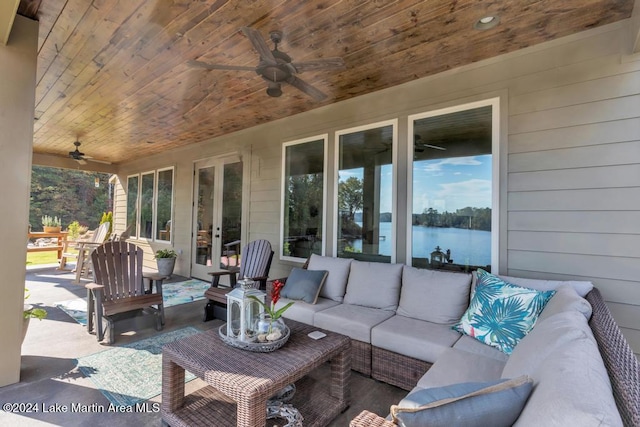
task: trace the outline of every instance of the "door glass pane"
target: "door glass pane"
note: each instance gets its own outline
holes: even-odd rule
[[[459,271],[480,267],[491,270],[492,169],[492,106],[476,108],[414,120],[412,238],[412,266]]]
[[[141,214],[140,216],[141,232],[140,238],[153,238],[153,205],[154,183],[154,173],[142,174],[141,193]]]
[[[223,197],[222,206],[222,224],[220,244],[222,257],[221,262],[222,266],[234,266],[238,265],[239,250],[241,235],[242,203],[242,185],[243,167],[241,162],[237,162],[224,165]]]
[[[322,255],[323,223],[324,206],[323,201],[324,179],[324,139],[310,142],[287,146],[285,150],[284,196],[283,255],[300,258],[307,258],[313,253]]]
[[[127,227],[131,227],[130,230],[130,236],[138,237],[137,222],[137,206],[138,196],[139,178],[137,175],[128,178],[127,187]]]
[[[211,248],[213,224],[214,192],[215,170],[214,166],[198,169],[198,201],[197,220],[196,259],[196,263],[202,265],[207,265],[207,260],[211,261]]]
[[[173,169],[158,171],[157,211],[156,239],[166,241],[171,241],[171,223],[172,202],[173,188]]]
[[[392,187],[393,167],[392,163],[393,143],[393,126],[389,125],[343,135],[339,138],[338,215],[338,256],[378,262],[390,262],[392,254]]]

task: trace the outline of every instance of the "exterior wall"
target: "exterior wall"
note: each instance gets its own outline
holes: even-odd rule
[[[640,196],[640,55],[630,56],[623,53],[629,22],[624,21],[443,73],[393,88],[317,109],[180,150],[126,165],[121,176],[153,167],[176,166],[176,249],[186,251],[177,271],[188,276],[193,160],[241,149],[251,173],[245,241],[260,238],[268,238],[279,253],[281,146],[283,142],[329,133],[329,159],[335,158],[335,131],[385,120],[398,119],[399,153],[407,152],[408,115],[499,96],[501,117],[499,262],[496,270],[501,273],[527,277],[590,280],[600,288],[623,332],[636,352],[640,354],[640,281],[638,277],[640,252],[638,248]],[[397,262],[405,262],[407,159],[401,154],[398,160]],[[284,277],[295,263],[281,261],[275,256],[270,277]],[[330,256],[334,229],[330,215],[325,237]],[[330,184],[328,212],[333,210],[334,190]],[[336,169],[331,160],[326,171],[333,178]],[[273,102],[287,102],[285,97]]]
[[[3,237],[2,257],[0,257],[0,271],[2,271],[0,307],[0,340],[2,347],[0,354],[0,387],[19,381],[20,375],[23,300],[24,296],[26,245],[26,233],[28,224],[33,128],[38,30],[38,23],[17,15],[7,46],[0,45],[0,130],[0,180],[4,183],[2,191],[2,203],[0,203],[0,233]]]

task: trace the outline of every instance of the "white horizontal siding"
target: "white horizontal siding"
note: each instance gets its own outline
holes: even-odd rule
[[[573,168],[636,164],[640,162],[640,135],[637,135],[638,140],[626,142],[557,149],[534,152],[511,154],[509,158],[509,172],[536,171]]]
[[[546,150],[555,150],[560,148],[581,147],[619,142],[637,141],[640,134],[640,118],[634,118],[586,124],[578,126],[569,127],[509,135],[509,150],[511,154],[541,151]]]
[[[547,253],[593,255],[640,258],[640,234],[608,234],[598,233],[540,232],[508,231],[508,245],[511,250],[534,251]]]
[[[510,192],[508,205],[509,211],[555,211],[578,210],[582,211],[613,210],[627,210],[640,211],[640,187],[633,188],[580,189],[572,190]]]
[[[508,190],[512,192],[544,190],[585,189],[620,187],[637,187],[640,183],[640,164],[632,164],[628,165],[622,165],[595,167],[582,167],[575,169],[565,169],[515,173],[509,174]]]
[[[640,213],[636,211],[615,211],[604,210],[600,211],[512,211],[508,213],[508,230],[518,230],[527,231],[576,232],[632,234],[640,235]]]

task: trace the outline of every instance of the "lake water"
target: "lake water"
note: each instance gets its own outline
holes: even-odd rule
[[[414,257],[429,259],[431,253],[438,245],[444,253],[447,249],[451,249],[451,257],[456,264],[485,265],[491,265],[491,232],[487,231],[452,228],[445,228],[418,226],[412,226],[413,244],[412,251]],[[391,255],[391,228],[392,222],[380,222],[380,255]],[[362,240],[356,240],[350,245],[358,250],[362,250]]]

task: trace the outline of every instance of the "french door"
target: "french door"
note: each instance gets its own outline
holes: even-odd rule
[[[238,156],[204,160],[196,163],[194,167],[194,196],[192,230],[192,249],[191,276],[203,280],[211,280],[209,272],[219,270],[221,266],[234,265],[238,260],[238,251],[240,247],[242,216],[242,193],[243,165]]]

